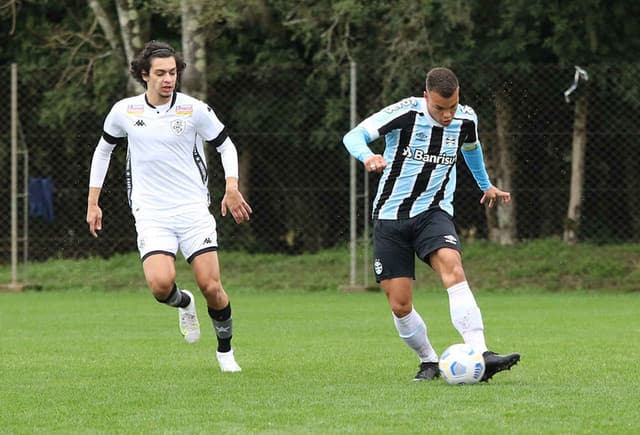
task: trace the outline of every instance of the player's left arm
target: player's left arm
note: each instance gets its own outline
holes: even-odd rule
[[[221,159],[225,174],[226,185],[225,190],[225,194],[221,202],[221,210],[222,216],[226,216],[227,210],[230,211],[236,223],[240,223],[249,220],[252,209],[243,196],[239,189],[238,163],[237,150],[229,137],[217,149],[221,156]]]
[[[481,144],[478,142],[474,144],[464,144],[462,148],[462,152],[464,159],[479,187],[483,191],[483,195],[480,201],[481,205],[488,201],[488,207],[492,208],[497,201],[501,199],[504,204],[510,202],[511,197],[510,193],[502,190],[491,184],[484,162]]]
[[[237,224],[249,220],[252,209],[243,196],[239,189],[239,183],[238,158],[237,149],[229,137],[226,128],[219,119],[211,107],[202,103],[198,110],[194,111],[194,121],[198,134],[204,138],[210,138],[205,140],[208,145],[215,147],[220,154],[226,182],[225,193],[221,202],[221,212],[222,216],[226,216],[228,210],[231,214]]]
[[[473,119],[473,131],[468,132],[468,136],[462,146],[461,150],[466,163],[472,174],[479,188],[483,191],[483,195],[480,201],[481,205],[488,201],[488,207],[492,208],[497,201],[501,199],[504,204],[510,202],[511,196],[509,192],[506,192],[492,185],[485,167],[484,158],[482,150],[482,146],[478,138],[477,127],[477,116],[470,108]]]

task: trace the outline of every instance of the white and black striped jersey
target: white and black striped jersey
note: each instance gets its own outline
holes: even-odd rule
[[[209,205],[209,195],[207,185],[208,175],[203,140],[218,148],[229,140],[224,126],[210,107],[201,101],[176,91],[170,103],[159,107],[151,105],[144,94],[121,100],[114,105],[104,121],[102,140],[113,146],[127,142],[127,185],[130,203],[134,215],[159,216],[168,216],[194,208]],[[91,184],[101,188],[102,179],[97,181],[91,180]]]
[[[344,137],[344,145],[353,156],[362,161],[374,154],[367,144],[384,135],[386,144],[383,156],[387,165],[380,178],[372,209],[372,218],[395,220],[413,217],[429,209],[440,208],[453,216],[453,201],[456,184],[456,165],[458,153],[460,149],[480,189],[485,191],[491,187],[485,168],[478,135],[477,116],[469,106],[459,105],[450,126],[442,126],[429,115],[425,98],[411,97],[389,106],[365,119]]]

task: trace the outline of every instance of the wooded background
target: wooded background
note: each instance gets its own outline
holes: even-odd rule
[[[456,208],[456,223],[464,239],[485,238],[506,244],[532,238],[558,236],[570,243],[637,241],[640,233],[640,194],[638,186],[640,125],[634,119],[640,105],[639,32],[635,17],[640,16],[640,3],[631,1],[368,1],[172,1],[138,0],[38,1],[0,0],[0,105],[10,108],[10,63],[19,65],[19,141],[29,149],[29,176],[53,180],[54,220],[33,213],[29,219],[30,257],[107,255],[135,250],[135,230],[127,207],[124,180],[125,149],[115,150],[101,200],[105,216],[102,238],[90,238],[85,221],[87,187],[91,156],[102,129],[103,120],[115,100],[143,91],[128,75],[129,60],[150,39],[164,40],[183,52],[188,65],[181,89],[210,103],[226,124],[239,150],[242,188],[255,211],[250,225],[238,226],[219,216],[223,172],[215,149],[208,152],[213,210],[219,224],[220,248],[272,252],[304,253],[344,244],[349,239],[349,157],[340,140],[350,127],[349,107],[350,63],[357,67],[357,113],[359,119],[403,98],[422,95],[426,70],[436,66],[449,66],[460,76],[462,102],[476,109],[489,173],[494,184],[513,193],[514,204],[488,213],[478,202],[481,195],[464,164],[460,163]],[[10,111],[0,113],[0,263],[9,259]],[[588,72],[566,102],[564,93],[574,82],[576,64]],[[370,176],[372,196],[378,177]],[[359,169],[358,186],[362,186],[364,174]],[[358,216],[360,229],[366,217]]]

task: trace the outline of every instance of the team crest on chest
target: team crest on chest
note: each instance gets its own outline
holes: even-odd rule
[[[178,119],[171,122],[171,128],[173,132],[177,135],[181,135],[184,131],[186,127],[186,121],[181,119]]]

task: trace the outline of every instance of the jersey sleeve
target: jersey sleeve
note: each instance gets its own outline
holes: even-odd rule
[[[491,186],[490,180],[485,166],[481,143],[480,144],[478,133],[478,118],[471,108],[466,108],[472,119],[463,121],[462,133],[464,136],[461,151],[465,161],[479,188],[483,191],[488,190]]]
[[[418,102],[413,96],[386,107],[378,112],[371,115],[365,119],[357,126],[346,134],[343,139],[343,143],[352,156],[362,162],[374,154],[368,146],[368,144],[391,131],[397,129],[402,129],[410,118],[407,115],[409,112],[418,108]]]
[[[238,157],[236,148],[230,138],[226,138],[222,144],[215,149],[220,153],[222,165],[225,173],[225,178],[233,177],[238,179],[239,175]]]
[[[194,112],[194,122],[197,133],[209,144],[217,148],[223,144],[228,137],[227,131],[225,126],[219,119],[211,107],[202,102],[198,102],[196,106],[197,108]]]
[[[410,97],[388,106],[376,113],[368,117],[359,124],[367,133],[371,142],[380,137],[385,135],[391,131],[405,127],[410,118],[410,113],[419,110],[418,100],[414,97]]]
[[[116,145],[108,143],[103,137],[101,137],[94,152],[91,164],[89,182],[89,187],[93,187],[102,188],[108,169],[112,152]]]
[[[350,154],[359,161],[364,162],[366,159],[374,154],[367,144],[372,141],[371,140],[365,128],[358,126],[347,133],[343,139],[343,143]]]
[[[103,136],[107,142],[114,144],[119,141],[123,140],[127,135],[126,131],[123,126],[123,122],[124,116],[121,112],[122,108],[122,104],[115,104],[112,108],[105,119],[103,126]]]
[[[105,120],[103,126],[103,132],[98,142],[92,158],[89,181],[89,186],[101,188],[107,173],[110,161],[112,151],[117,145],[122,144],[126,141],[126,132],[122,126],[122,116],[120,112],[121,105],[117,104],[112,107]]]
[[[237,150],[235,146],[228,135],[226,127],[219,119],[211,107],[202,102],[198,102],[196,111],[194,111],[194,121],[196,130],[208,145],[215,147],[220,154],[221,160],[225,175],[225,178],[232,177],[238,178],[239,171],[238,168],[238,159]]]

